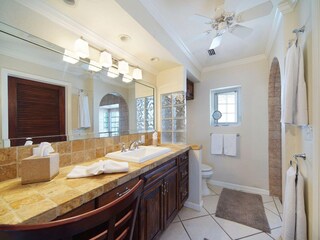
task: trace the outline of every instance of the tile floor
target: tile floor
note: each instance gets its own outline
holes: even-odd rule
[[[239,239],[244,240],[277,240],[280,238],[282,222],[282,205],[278,198],[262,195],[263,202],[266,214],[271,230],[271,234],[268,234],[256,229],[234,222],[216,217],[215,214],[216,208],[222,188],[215,186],[211,186],[212,194],[203,198],[204,205],[200,212],[184,207],[181,210],[178,215],[162,235],[160,239],[163,240],[231,240]]]

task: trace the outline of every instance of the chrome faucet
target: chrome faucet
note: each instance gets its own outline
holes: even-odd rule
[[[128,150],[132,150],[139,149],[139,145],[141,144],[141,141],[137,140],[133,141],[132,141],[129,146]]]
[[[120,144],[121,152],[126,152],[125,143],[118,143]]]

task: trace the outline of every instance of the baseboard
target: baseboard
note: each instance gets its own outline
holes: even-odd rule
[[[200,204],[196,204],[191,202],[186,201],[184,204],[184,206],[192,209],[197,211],[201,211],[202,206],[203,202],[202,200]]]
[[[257,194],[269,195],[269,190],[262,189],[248,186],[241,185],[229,183],[227,182],[223,182],[210,179],[206,182],[210,185],[213,185],[227,188],[232,189],[233,189],[246,192]]]

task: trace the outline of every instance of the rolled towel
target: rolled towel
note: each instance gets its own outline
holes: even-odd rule
[[[33,154],[34,156],[38,156],[42,157],[44,156],[48,156],[49,154],[54,152],[54,150],[51,145],[51,143],[47,142],[41,142],[38,147],[34,148],[33,149]]]
[[[127,172],[129,169],[128,162],[119,162],[111,160],[100,160],[99,162],[91,164],[92,165],[86,166],[75,166],[72,170],[67,176],[67,178],[80,178],[93,176],[98,175],[104,173],[112,173]]]

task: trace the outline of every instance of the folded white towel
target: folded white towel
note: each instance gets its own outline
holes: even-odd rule
[[[79,178],[93,176],[98,175],[104,173],[112,173],[127,172],[129,169],[128,162],[119,162],[111,160],[103,160],[105,161],[100,160],[99,162],[91,164],[92,165],[86,166],[75,166],[72,170],[67,176],[67,178]]]
[[[237,134],[224,134],[223,139],[224,150],[224,154],[230,156],[236,156],[237,154]]]
[[[211,154],[222,154],[223,152],[223,134],[211,134]]]
[[[90,128],[91,126],[90,118],[89,105],[88,100],[88,96],[86,96],[82,94],[80,94],[79,97],[79,127],[82,128]]]

